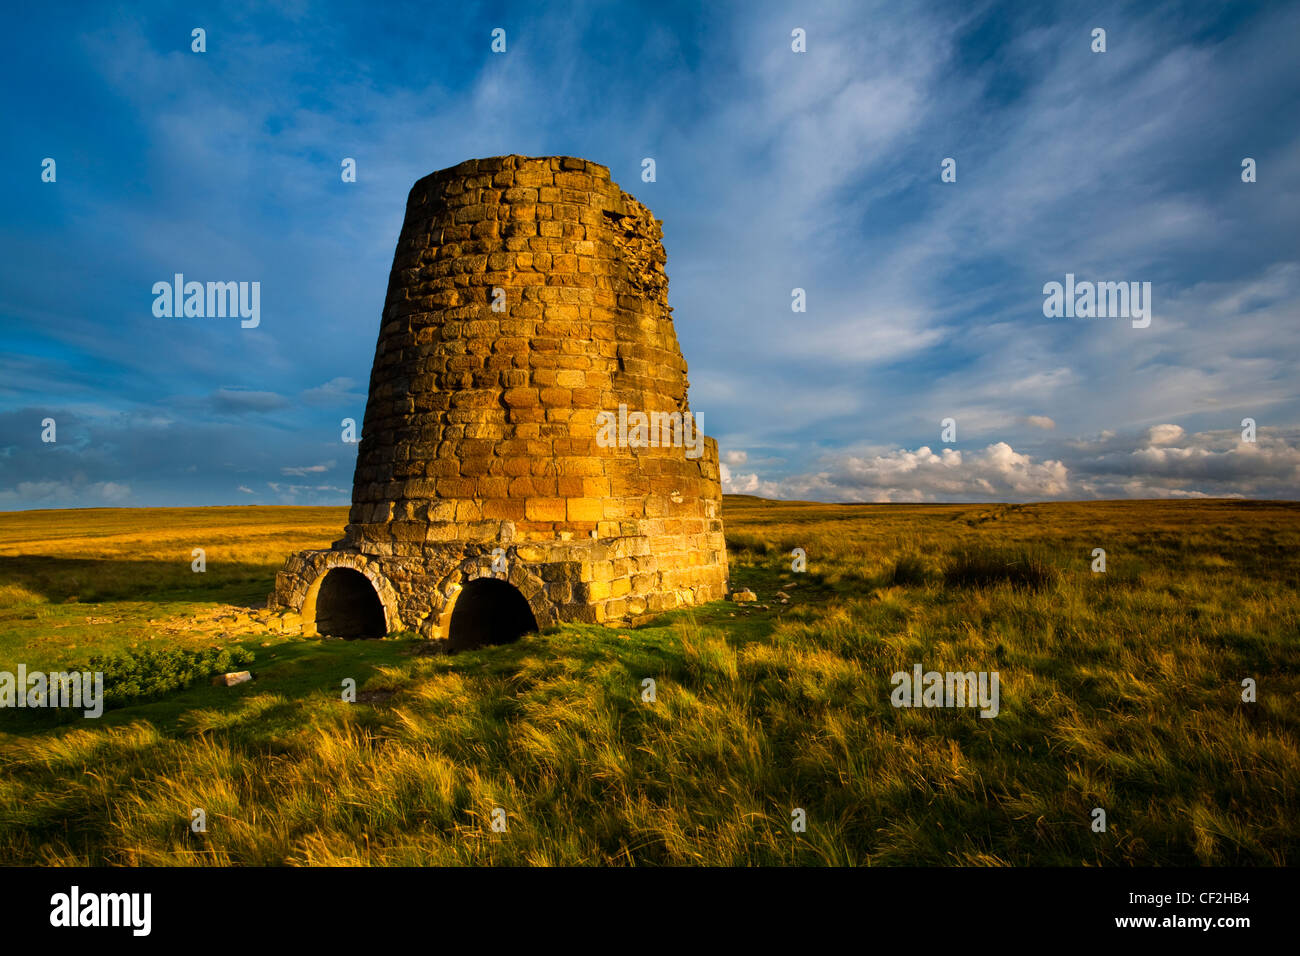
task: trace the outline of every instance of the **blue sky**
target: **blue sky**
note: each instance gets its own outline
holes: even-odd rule
[[[418,177],[469,158],[510,153],[579,155],[609,166],[616,181],[663,218],[675,327],[690,368],[691,404],[722,448],[727,491],[823,500],[974,501],[1218,495],[1300,498],[1300,70],[1300,7],[1294,4],[434,4],[46,5],[9,13],[1,67],[5,101],[0,273],[0,509],[109,505],[340,504],[348,502],[356,447],[341,442],[340,420],[363,417],[366,385],[406,193]],[[237,319],[154,317],[152,286],[180,271],[190,279],[261,282],[261,325],[244,330]],[[1153,321],[1045,318],[1043,286],[1070,273],[1082,280],[1151,282]],[[342,158],[356,158],[357,183],[341,182]],[[957,160],[957,182],[939,181],[944,157]],[[642,158],[656,159],[657,182],[641,182]],[[192,28],[206,29],[206,53],[191,52]],[[1257,182],[1241,182],[1242,158],[1256,160]],[[806,289],[807,312],[790,311],[794,287]],[[41,442],[43,419],[57,421],[57,443]],[[506,29],[507,52],[490,52],[495,27]],[[791,51],[792,29],[806,30],[807,53]],[[41,182],[43,158],[56,160],[57,181]],[[942,419],[956,420],[956,442],[941,441]],[[1246,417],[1258,422],[1255,443],[1240,440]],[[1106,29],[1106,53],[1091,52],[1096,27]]]

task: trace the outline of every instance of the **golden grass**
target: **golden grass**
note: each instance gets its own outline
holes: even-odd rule
[[[714,604],[639,629],[568,626],[509,645],[437,659],[412,654],[413,640],[339,646],[318,666],[289,653],[309,642],[277,643],[257,665],[258,681],[239,690],[203,689],[166,710],[123,709],[98,722],[22,727],[0,736],[0,854],[11,864],[390,865],[413,864],[1004,865],[1295,864],[1300,846],[1300,667],[1300,506],[1280,502],[1146,502],[1005,506],[827,506],[728,498],[725,511],[734,585],[753,588],[767,609]],[[265,594],[285,552],[334,540],[344,520],[341,509],[189,509],[183,511],[0,514],[0,593],[10,601],[0,647],[11,661],[40,644],[42,623],[69,609],[67,575],[121,563],[121,599],[75,608],[105,617],[102,630],[140,639],[134,608],[164,595],[197,614],[236,593]],[[1002,713],[990,721],[968,711],[893,708],[889,675],[917,663],[934,670],[998,670]],[[964,553],[1046,554],[1054,576],[1040,586],[944,577]],[[338,668],[363,651],[375,658],[363,688],[393,696],[351,706],[338,699]],[[197,583],[188,568],[190,547],[208,547],[210,574]],[[1090,572],[1092,548],[1107,549],[1107,574]],[[1259,702],[1241,702],[1242,678],[1258,680]],[[808,573],[790,571],[793,547],[808,552]],[[208,832],[189,830],[192,808],[207,810]],[[808,832],[791,832],[793,809],[807,811]],[[1107,832],[1091,830],[1093,808],[1107,810]],[[641,701],[644,677],[656,680],[657,702]],[[506,811],[506,833],[491,828],[495,807]],[[75,594],[106,586],[90,579]]]

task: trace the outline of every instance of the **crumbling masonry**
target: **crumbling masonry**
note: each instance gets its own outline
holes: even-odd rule
[[[530,158],[516,155],[465,162],[417,181],[410,193],[390,278],[373,365],[346,534],[329,549],[293,554],[279,573],[269,604],[301,612],[306,633],[367,636],[412,629],[453,649],[510,640],[526,631],[558,622],[641,623],[659,612],[724,597],[726,565],[716,441],[705,438],[702,456],[689,458],[685,447],[622,447],[597,440],[601,412],[688,413],[686,368],[671,319],[660,221],[611,181],[608,168],[571,157]]]

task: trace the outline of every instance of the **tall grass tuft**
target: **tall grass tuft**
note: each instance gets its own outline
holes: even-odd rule
[[[943,571],[945,583],[954,587],[983,588],[1005,583],[1015,588],[1041,590],[1055,585],[1060,577],[1059,570],[1041,553],[1028,548],[1006,549],[991,547],[980,547],[958,551],[949,557]]]
[[[918,553],[905,553],[896,559],[888,576],[889,583],[895,586],[915,586],[925,583],[928,570],[924,560]]]

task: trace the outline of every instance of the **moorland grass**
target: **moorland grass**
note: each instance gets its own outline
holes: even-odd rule
[[[629,629],[566,625],[502,646],[433,658],[410,636],[367,642],[322,641],[264,633],[193,633],[159,623],[204,615],[220,604],[260,604],[285,553],[337,538],[346,509],[205,509],[0,514],[0,667],[54,665],[130,648],[238,646],[256,651],[255,682],[230,688],[197,685],[70,724],[0,713],[0,860],[13,864],[608,864],[1061,865],[1294,864],[1300,856],[1300,654],[1300,506],[1286,503],[1202,501],[976,506],[829,506],[729,497],[724,504],[733,586],[755,589],[765,610],[719,602]],[[927,669],[1000,672],[1001,711],[991,720],[970,710],[894,709],[889,676],[919,663]],[[350,675],[363,692],[358,703],[343,703],[339,686]],[[190,549],[208,548],[208,572],[190,572]],[[190,810],[206,809],[208,832],[190,832]],[[1095,547],[1107,550],[1107,573],[1090,571]],[[794,808],[807,811],[807,832],[790,832]],[[1258,681],[1258,701],[1241,701],[1243,679]],[[791,571],[793,548],[807,552],[807,572]],[[507,832],[489,826],[495,807],[506,811]],[[1091,830],[1096,807],[1107,811],[1106,832]],[[656,702],[643,701],[644,678],[654,678]]]
[[[1047,556],[1031,548],[1009,548],[985,545],[979,547],[960,550],[948,557],[943,570],[943,579],[951,587],[989,587],[1004,583],[1014,588],[1041,590],[1055,584],[1059,577],[1059,571]],[[919,574],[913,569],[905,583],[919,583]],[[899,577],[897,564],[894,577]]]

